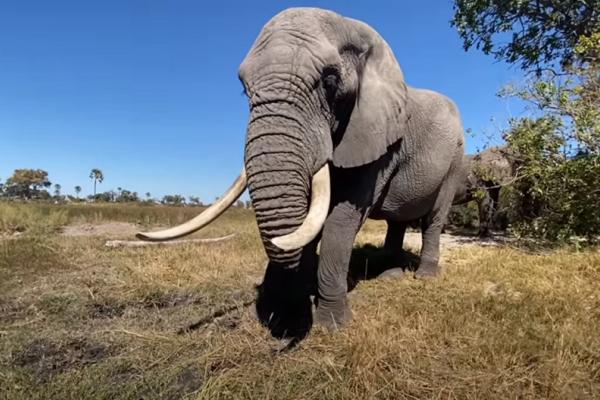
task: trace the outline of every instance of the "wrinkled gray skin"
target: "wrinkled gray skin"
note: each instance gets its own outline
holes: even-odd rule
[[[368,25],[325,10],[299,8],[283,11],[266,24],[239,69],[239,75],[249,99],[250,111],[245,152],[245,165],[248,176],[248,186],[260,232],[269,260],[263,283],[259,287],[257,314],[275,337],[304,337],[312,324],[312,305],[309,295],[315,295],[317,322],[331,328],[339,328],[351,318],[346,295],[348,266],[355,237],[367,217],[388,221],[386,247],[401,253],[403,236],[401,227],[408,221],[422,217],[424,244],[416,277],[432,277],[438,274],[439,236],[460,179],[463,154],[463,131],[457,107],[447,98],[437,93],[406,86],[402,72],[386,42]],[[331,201],[329,213],[320,236],[302,249],[286,252],[275,247],[269,239],[295,231],[306,216],[312,177],[327,162],[331,169]],[[321,239],[319,258],[315,247]]]
[[[513,170],[510,155],[505,147],[492,147],[482,152],[474,155],[466,155],[463,162],[463,175],[462,184],[457,187],[456,193],[453,202],[455,205],[467,203],[471,201],[476,201],[478,207],[479,221],[479,237],[490,237],[498,204],[500,191],[503,185],[507,184],[513,176]],[[481,188],[483,196],[477,196],[476,193]]]

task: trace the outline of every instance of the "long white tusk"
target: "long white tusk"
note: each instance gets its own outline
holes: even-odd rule
[[[234,183],[222,197],[196,217],[178,226],[164,230],[155,232],[140,232],[136,234],[136,237],[143,240],[156,241],[163,241],[177,238],[194,232],[209,224],[230,207],[236,201],[246,188],[247,180],[245,169],[242,169],[241,173]]]
[[[297,230],[289,234],[272,239],[271,242],[279,248],[285,251],[291,251],[303,247],[312,241],[318,235],[322,228],[328,213],[330,200],[330,181],[329,168],[326,163],[312,178],[311,201],[309,210],[305,219]]]

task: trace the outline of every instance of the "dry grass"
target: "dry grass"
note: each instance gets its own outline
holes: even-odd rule
[[[62,209],[15,203],[0,202],[0,235],[8,235],[19,234],[27,231],[32,234],[44,234],[53,233],[68,222],[68,216],[66,210]]]
[[[77,224],[88,223],[96,224],[108,221],[114,221],[134,223],[146,227],[175,225],[186,221],[196,215],[205,208],[201,206],[194,206],[178,207],[138,203],[125,203],[121,204],[107,203],[79,203],[60,205],[45,203],[33,203],[27,204],[11,202],[0,202],[0,234],[10,234],[16,232],[32,231],[32,233],[42,233],[55,231],[59,228],[69,223]],[[229,213],[229,218],[244,218],[247,214],[246,210],[233,208]]]
[[[282,348],[252,317],[253,284],[261,279],[265,258],[250,211],[234,210],[200,236],[215,236],[237,231],[236,239],[223,243],[162,248],[104,249],[104,238],[32,234],[0,242],[0,397],[10,399],[154,399],[238,399],[242,398],[279,399],[416,399],[598,398],[600,391],[600,251],[577,252],[562,250],[538,255],[510,248],[464,247],[445,253],[445,274],[439,280],[424,282],[411,279],[363,281],[350,295],[355,318],[344,331],[332,333],[316,328],[293,352],[277,353],[272,350]],[[362,244],[380,244],[383,224],[370,221],[357,240]],[[176,222],[187,209],[164,210],[164,215],[150,217],[150,224],[164,224],[167,213]],[[135,210],[127,217],[124,210],[117,220],[144,223],[142,211]],[[200,321],[212,321],[182,335],[177,332]],[[79,218],[69,210],[70,221]]]

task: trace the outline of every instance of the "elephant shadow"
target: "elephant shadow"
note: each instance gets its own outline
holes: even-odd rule
[[[316,269],[306,268],[310,271],[314,271],[314,275],[308,273],[303,274],[302,270],[286,270],[278,266],[268,266],[265,278],[261,284],[256,287],[257,292],[256,309],[257,316],[262,325],[269,329],[272,336],[279,339],[292,339],[283,350],[291,350],[307,336],[313,326],[313,305],[317,303],[316,294]],[[348,292],[354,290],[360,281],[375,279],[388,270],[400,268],[404,271],[414,271],[419,263],[420,258],[415,254],[405,251],[396,256],[382,248],[371,245],[362,245],[353,248],[350,261],[347,279],[348,287]],[[318,255],[315,254],[314,265],[318,262]]]
[[[420,261],[420,257],[412,252],[404,250],[398,255],[391,252],[383,248],[368,244],[354,247],[352,252],[347,279],[348,288],[348,292],[353,291],[360,281],[376,279],[389,270],[399,268],[406,272],[410,272],[415,271]]]

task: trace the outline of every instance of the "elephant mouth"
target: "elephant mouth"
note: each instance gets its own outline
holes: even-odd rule
[[[288,234],[271,239],[272,243],[278,248],[284,251],[292,251],[306,246],[318,235],[322,228],[328,213],[331,194],[329,167],[327,163],[312,176],[310,204],[307,215],[301,225],[294,231]],[[192,233],[206,226],[215,220],[238,199],[247,187],[247,178],[245,168],[240,174],[228,190],[220,199],[194,218],[180,225],[164,230],[152,232],[140,232],[135,235],[138,239],[149,241],[165,241],[175,239]]]

